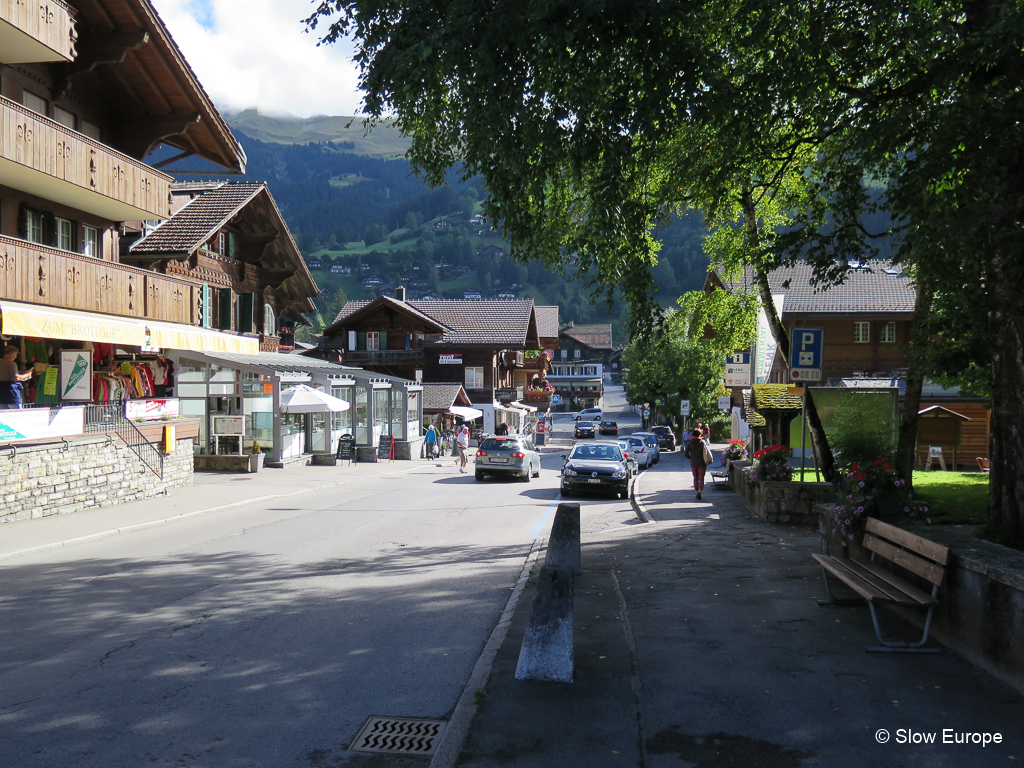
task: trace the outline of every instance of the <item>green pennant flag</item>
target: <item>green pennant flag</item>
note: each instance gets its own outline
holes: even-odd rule
[[[79,355],[69,376],[62,397],[66,397],[69,393],[84,377],[88,369],[88,364],[84,355]]]

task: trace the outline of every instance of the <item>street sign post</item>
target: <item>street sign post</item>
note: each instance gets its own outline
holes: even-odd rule
[[[680,406],[680,414],[683,416],[688,416],[690,413],[690,400],[682,400]]]
[[[751,356],[749,352],[739,352],[727,355],[725,367],[725,385],[729,387],[749,387],[751,384]]]
[[[821,381],[822,375],[823,329],[811,328],[794,328],[791,333],[790,376],[793,382]]]

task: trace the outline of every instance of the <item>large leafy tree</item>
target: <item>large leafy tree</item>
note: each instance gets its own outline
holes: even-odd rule
[[[495,0],[324,0],[310,22],[328,21],[324,40],[354,35],[370,115],[394,114],[400,127],[412,136],[411,161],[429,180],[440,184],[450,166],[486,179],[488,216],[503,221],[515,256],[575,265],[609,300],[616,289],[632,304],[637,327],[653,318],[650,269],[657,257],[651,229],[681,207],[694,205],[706,212],[758,187],[775,195],[777,180],[794,171],[804,174],[810,194],[793,213],[796,221],[761,254],[813,260],[822,283],[841,281],[850,259],[871,254],[877,239],[865,222],[883,209],[897,222],[898,260],[928,279],[928,289],[974,362],[988,369],[993,402],[990,530],[1010,541],[1024,541],[1024,482],[1017,469],[1024,461],[1024,410],[1016,406],[1024,380],[1024,253],[1024,134],[1021,130],[1022,14],[1017,4],[996,0],[704,0],[548,0],[512,6]],[[970,299],[959,306],[954,299],[967,281]]]

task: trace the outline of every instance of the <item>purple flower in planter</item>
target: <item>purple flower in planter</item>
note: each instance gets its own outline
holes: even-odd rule
[[[848,526],[851,524],[851,520],[850,519],[846,519],[845,521],[845,525]]]
[[[859,514],[863,514],[864,510],[864,507],[862,506],[860,507],[858,507],[857,512]]]
[[[859,484],[859,487],[863,488],[864,486],[865,488],[865,484],[862,480]]]
[[[848,545],[846,541],[843,541],[841,545],[845,547],[848,546]]]
[[[910,512],[910,508],[908,507],[904,507],[904,512]]]
[[[854,535],[852,534],[849,535],[849,540],[852,541],[854,540]]]

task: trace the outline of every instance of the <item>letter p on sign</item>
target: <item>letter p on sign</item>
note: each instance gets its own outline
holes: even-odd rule
[[[808,346],[812,346],[815,341],[815,335],[811,333],[801,333],[801,349],[806,350]]]

